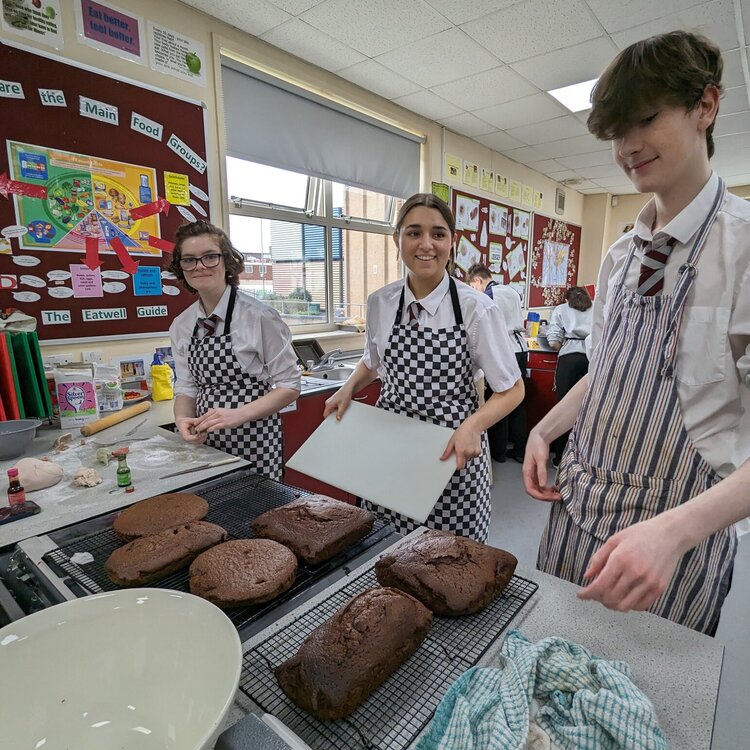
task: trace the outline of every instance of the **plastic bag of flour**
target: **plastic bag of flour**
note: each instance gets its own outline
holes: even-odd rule
[[[94,368],[96,395],[99,412],[117,411],[123,408],[123,393],[120,369],[119,365],[107,365],[95,363]]]
[[[69,365],[62,365],[54,370],[55,386],[60,414],[61,425],[63,429],[81,426],[98,418],[98,410],[94,371],[92,365],[84,363],[77,363]]]

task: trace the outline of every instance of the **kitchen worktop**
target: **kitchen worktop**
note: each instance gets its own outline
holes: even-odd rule
[[[65,476],[53,487],[28,494],[42,509],[39,514],[0,526],[0,548],[52,530],[127,506],[137,501],[153,495],[174,490],[187,484],[209,479],[248,464],[243,458],[234,463],[164,479],[163,475],[202,464],[227,458],[227,454],[207,446],[190,446],[175,434],[159,426],[173,422],[173,401],[154,402],[149,411],[86,438],[82,437],[77,429],[65,430],[41,427],[24,457],[48,458],[64,467]],[[116,487],[116,460],[106,466],[96,461],[97,442],[108,442],[116,440],[144,419],[147,420],[132,437],[147,437],[143,440],[116,443],[109,450],[129,446],[128,464],[131,469],[134,491],[130,494]],[[71,482],[75,471],[82,467],[95,468],[104,481],[93,488],[75,488]],[[59,453],[53,451],[53,442],[67,431],[74,435],[71,447]],[[20,459],[0,461],[1,476]]]
[[[632,679],[649,697],[655,706],[660,724],[672,748],[683,750],[710,750],[724,647],[714,639],[651,614],[639,612],[619,613],[608,610],[598,603],[581,601],[575,595],[579,587],[536,570],[519,569],[516,574],[538,583],[539,589],[507,628],[521,630],[532,642],[555,635],[582,644],[596,656],[610,660],[622,660],[630,664]],[[249,712],[260,714],[261,710],[238,691],[236,703],[228,722],[233,724]],[[479,662],[484,666],[500,666],[500,649],[507,629]],[[301,607],[309,607],[316,601],[330,596],[333,589],[345,585],[349,577],[356,577],[360,572],[356,570]],[[272,625],[273,630],[286,628],[296,615],[292,612]],[[268,635],[261,633],[243,643],[243,653]]]

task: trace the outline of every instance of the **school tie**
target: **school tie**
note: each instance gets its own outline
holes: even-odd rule
[[[415,327],[419,325],[418,318],[419,314],[423,307],[419,302],[413,301],[409,306],[409,317],[408,324]]]
[[[207,317],[202,319],[202,324],[204,333],[203,334],[204,337],[209,337],[215,335],[216,325],[219,318],[215,315],[211,315]]]
[[[676,239],[664,234],[658,234],[651,242],[645,241],[636,236],[634,240],[643,253],[637,291],[643,296],[654,296],[660,294],[664,285],[664,269],[670,253],[676,243]]]

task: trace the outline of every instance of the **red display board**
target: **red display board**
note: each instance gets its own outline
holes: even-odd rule
[[[534,213],[533,224],[531,254],[529,266],[529,291],[527,308],[554,306],[563,303],[566,289],[577,284],[581,236],[581,227],[563,221]]]
[[[208,186],[203,105],[45,55],[0,43],[0,107],[0,308],[14,307],[36,318],[41,341],[166,332],[173,318],[195,300],[166,270],[176,229],[185,222],[209,218]]]
[[[453,188],[451,192],[451,203],[456,219],[457,232],[456,247],[456,275],[464,280],[469,267],[475,263],[482,263],[487,266],[496,281],[514,288],[523,300],[526,293],[528,251],[531,216],[529,212]]]

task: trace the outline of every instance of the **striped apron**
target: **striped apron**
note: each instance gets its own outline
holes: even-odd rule
[[[725,186],[721,180],[712,208],[701,227],[686,264],[682,266],[672,295],[643,296],[626,288],[624,281],[636,247],[631,241],[628,257],[611,299],[599,347],[591,367],[591,382],[559,468],[558,481],[563,502],[553,503],[539,549],[537,568],[582,586],[591,556],[616,532],[682,504],[717,483],[721,478],[692,445],[683,420],[673,371],[685,301],[692,286],[705,239],[724,198]],[[714,534],[683,556],[665,593],[648,610],[701,632],[714,633],[728,588],[738,541],[733,525]]]

